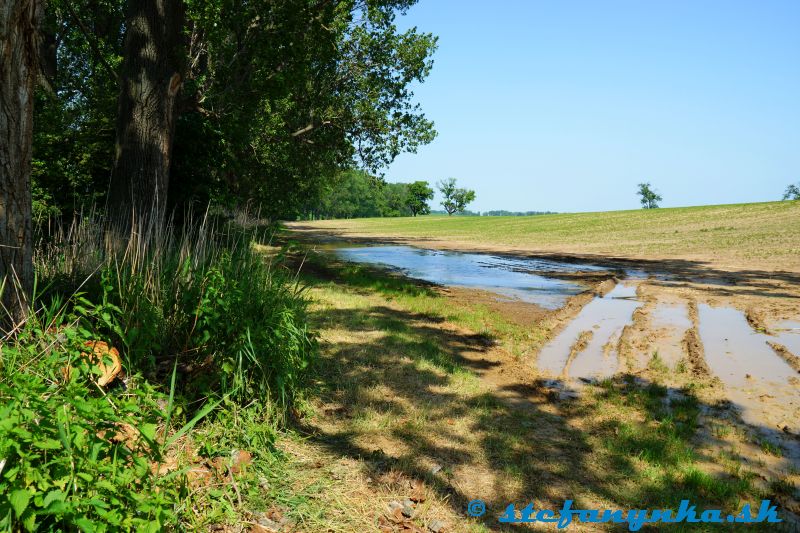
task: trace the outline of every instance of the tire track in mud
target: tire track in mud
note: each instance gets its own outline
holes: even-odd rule
[[[683,341],[685,352],[693,373],[698,377],[705,379],[714,380],[713,375],[706,361],[704,347],[699,332],[699,318],[697,302],[694,298],[687,301],[688,313],[692,326],[686,330]]]
[[[646,360],[644,365],[637,366],[636,351],[640,351],[645,357],[651,343],[647,336],[650,326],[650,316],[657,303],[657,299],[645,288],[645,282],[641,282],[637,288],[637,298],[644,304],[633,311],[631,323],[624,326],[619,336],[616,349],[618,356],[618,372],[628,372],[633,373],[641,370],[641,366],[646,366]]]
[[[577,339],[570,348],[570,352],[563,369],[562,374],[564,378],[569,378],[569,369],[572,362],[578,354],[584,350],[592,339],[594,335],[594,331],[588,330],[580,333]]]
[[[785,346],[777,342],[767,341],[767,343],[779,357],[780,357],[794,370],[800,373],[800,357],[795,355]]]
[[[547,320],[551,324],[547,325],[547,333],[543,336],[539,345],[535,347],[535,354],[532,362],[535,367],[538,362],[540,353],[545,346],[562,332],[581,311],[584,307],[596,298],[601,297],[613,290],[617,283],[617,279],[614,276],[598,283],[592,288],[569,298],[564,306],[554,312]],[[571,356],[577,355],[577,351],[576,353]]]

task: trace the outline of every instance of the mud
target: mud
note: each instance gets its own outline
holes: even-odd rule
[[[574,378],[603,378],[615,374],[619,366],[619,354],[616,346],[624,328],[631,322],[633,313],[641,304],[636,299],[636,285],[620,283],[604,295],[595,298],[586,305],[581,310],[558,335],[542,348],[536,364],[540,370],[556,375]],[[576,345],[576,340],[585,338],[585,332],[592,332],[591,339]]]
[[[519,325],[530,324],[546,331],[544,340],[531,351],[524,351],[531,367],[543,379],[561,383],[556,399],[573,398],[585,383],[622,373],[632,373],[680,387],[701,385],[705,399],[728,407],[732,420],[738,420],[761,438],[785,448],[784,463],[800,469],[800,378],[800,284],[797,276],[762,272],[717,272],[689,275],[677,269],[651,270],[647,264],[596,258],[590,263],[564,257],[514,258],[473,254],[458,256],[425,252],[423,262],[433,260],[432,276],[422,278],[444,285],[440,290],[452,297],[488,306]],[[456,260],[456,271],[446,271]],[[415,273],[399,265],[411,276]]]

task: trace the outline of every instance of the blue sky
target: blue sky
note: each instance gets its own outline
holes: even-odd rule
[[[422,0],[397,22],[401,28],[413,26],[440,36],[431,77],[414,91],[427,116],[435,121],[439,137],[416,154],[402,154],[386,172],[387,181],[437,180],[451,176],[478,193],[472,209],[549,210],[565,212],[637,208],[636,183],[649,180],[664,197],[662,207],[775,200],[779,199],[788,183],[800,181],[800,0],[711,1],[707,0],[574,1],[570,0],[533,1]]]

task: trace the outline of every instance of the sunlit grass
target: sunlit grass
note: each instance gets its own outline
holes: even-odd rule
[[[427,240],[491,248],[496,247],[534,251],[619,255],[642,258],[659,257],[701,258],[714,262],[774,266],[787,269],[800,267],[800,238],[794,228],[800,226],[800,201],[758,203],[639,210],[510,217],[431,216],[411,218],[377,218],[302,222],[303,226],[334,233],[378,237],[399,237],[424,247]]]

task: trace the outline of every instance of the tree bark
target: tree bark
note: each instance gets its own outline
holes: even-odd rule
[[[34,277],[32,258],[33,243],[31,209],[31,161],[34,90],[35,82],[38,75],[37,56],[39,51],[38,30],[43,14],[42,0],[0,0],[0,283],[6,282],[0,301],[6,312],[0,311],[0,321],[11,319],[15,324],[25,318],[29,307]]]
[[[182,85],[185,60],[183,41],[184,6],[182,0],[128,0],[125,36],[120,81],[121,88],[118,108],[116,154],[109,194],[109,216],[115,231],[123,235],[132,231],[149,235],[164,222],[175,125],[177,95]]]

